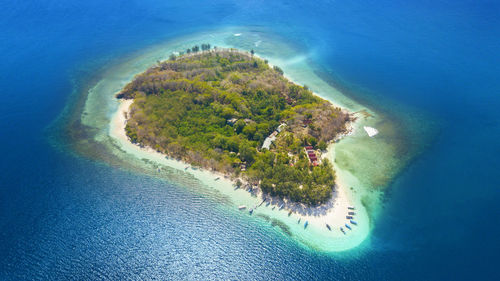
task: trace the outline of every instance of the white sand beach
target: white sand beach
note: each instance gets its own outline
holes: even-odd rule
[[[331,200],[325,204],[313,208],[298,204],[287,202],[283,202],[276,198],[268,198],[258,191],[255,197],[249,192],[243,189],[234,189],[234,182],[221,174],[199,169],[193,169],[188,163],[168,158],[164,155],[149,148],[143,148],[130,142],[125,132],[126,116],[133,100],[120,100],[118,109],[111,120],[109,133],[120,145],[126,152],[134,155],[141,159],[146,158],[156,162],[191,174],[209,186],[217,190],[231,199],[235,209],[239,206],[247,206],[246,213],[250,208],[254,209],[253,216],[260,214],[269,218],[278,220],[285,224],[294,237],[304,244],[321,251],[342,251],[356,246],[364,240],[369,231],[368,217],[359,199],[354,197],[348,188],[350,177],[344,178],[345,173],[337,171],[336,187]],[[356,213],[353,219],[358,225],[353,225],[346,217],[349,211]],[[333,158],[332,144],[324,157]],[[272,204],[261,203],[266,199]],[[284,207],[281,211],[279,207],[284,203]],[[349,225],[352,230],[347,229],[345,224]],[[356,210],[349,210],[348,207],[354,207]],[[339,229],[343,228],[345,234]]]

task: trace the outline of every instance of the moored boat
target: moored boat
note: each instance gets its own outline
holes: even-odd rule
[[[242,210],[246,209],[246,206],[245,205],[241,205],[237,208],[240,210]]]
[[[354,225],[357,225],[357,222],[353,220],[350,220],[350,223]]]
[[[307,220],[304,225],[304,229],[307,228],[308,224],[309,224]]]
[[[348,215],[355,215],[355,212],[348,212]]]
[[[249,210],[249,214],[252,214],[254,210],[253,208]]]
[[[350,219],[349,220],[354,218],[351,216],[346,216],[346,219]]]
[[[346,225],[344,226],[350,230],[352,230],[350,226],[348,224],[344,224]]]
[[[341,232],[345,235],[346,234],[343,228],[341,226],[340,228]]]
[[[328,229],[329,230],[331,231],[331,228],[327,223],[326,226]]]

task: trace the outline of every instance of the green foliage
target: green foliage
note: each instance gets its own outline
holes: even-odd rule
[[[132,142],[151,147],[170,156],[212,169],[228,173],[239,174],[241,165],[246,164],[246,171],[242,175],[251,181],[260,184],[263,192],[311,205],[321,204],[330,198],[334,182],[334,172],[330,163],[326,161],[313,168],[304,152],[303,145],[310,144],[324,150],[327,142],[346,122],[338,111],[334,111],[329,103],[315,96],[308,90],[285,79],[282,70],[276,66],[272,69],[263,61],[249,54],[233,51],[199,52],[199,45],[185,50],[189,56],[172,56],[170,60],[162,62],[139,75],[118,94],[119,98],[134,99],[125,131]],[[300,117],[315,120],[324,120],[324,124],[338,123],[330,135],[322,135],[326,125],[319,126],[322,130],[303,129]],[[287,131],[281,132],[270,150],[260,149],[263,142],[283,122],[289,123]],[[201,44],[201,51],[210,50],[210,44]]]
[[[283,75],[284,74],[283,70],[279,67],[277,66],[273,66],[273,69],[281,75]]]

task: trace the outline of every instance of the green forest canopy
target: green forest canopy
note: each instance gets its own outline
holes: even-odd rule
[[[317,96],[306,88],[288,81],[279,67],[270,67],[267,62],[247,53],[230,49],[210,49],[210,44],[203,44],[202,49],[194,47],[185,55],[171,57],[139,75],[120,92],[116,97],[134,100],[127,121],[126,132],[131,141],[193,164],[233,175],[241,176],[253,184],[259,184],[263,192],[309,205],[316,205],[326,202],[331,196],[335,178],[331,163],[326,159],[318,166],[312,166],[304,150],[305,144],[324,150],[328,142],[345,130],[349,115]],[[285,129],[279,133],[269,149],[262,148],[263,141],[282,123],[286,124]]]

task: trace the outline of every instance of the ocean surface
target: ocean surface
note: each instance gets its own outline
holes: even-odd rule
[[[0,280],[238,280],[499,280],[498,253],[500,249],[500,176],[500,123],[497,110],[500,106],[500,3],[493,1],[246,1],[41,1],[0,1],[0,150]],[[237,27],[272,34],[289,43],[313,65],[318,75],[352,99],[392,119],[405,137],[401,155],[412,150],[412,156],[383,190],[381,205],[368,239],[353,250],[328,254],[301,247],[277,229],[264,225],[261,220],[227,211],[223,206],[226,198],[213,194],[197,181],[184,178],[175,184],[141,172],[124,168],[98,150],[84,151],[75,145],[75,139],[86,140],[77,128],[67,129],[77,109],[81,109],[85,93],[113,66],[153,46],[187,35]]]

